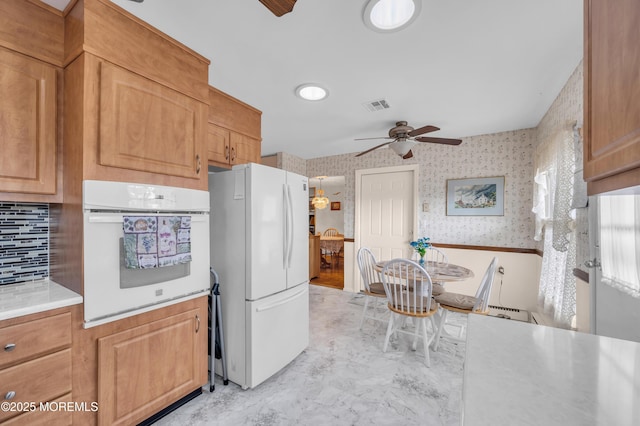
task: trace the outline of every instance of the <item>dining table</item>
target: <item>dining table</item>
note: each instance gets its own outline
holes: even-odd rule
[[[433,282],[449,282],[462,281],[474,277],[474,273],[469,269],[459,265],[448,263],[426,261],[424,267],[429,274]],[[375,264],[374,269],[379,272],[381,272],[388,261],[380,261]]]
[[[328,267],[331,265],[326,260],[325,255],[330,253],[332,260],[337,257],[338,253],[343,249],[344,245],[344,235],[330,236],[320,235],[320,246],[322,254],[322,267]]]

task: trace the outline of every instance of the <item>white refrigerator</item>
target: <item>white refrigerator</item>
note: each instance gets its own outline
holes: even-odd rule
[[[232,170],[209,174],[211,265],[219,275],[220,295],[228,377],[244,389],[255,387],[276,373],[298,356],[309,344],[308,195],[308,178],[283,170],[257,164],[250,163],[233,167]]]

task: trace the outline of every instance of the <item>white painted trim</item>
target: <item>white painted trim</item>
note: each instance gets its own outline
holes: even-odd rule
[[[413,172],[414,189],[413,194],[413,221],[412,238],[415,237],[415,233],[418,229],[419,181],[419,170],[420,166],[417,164],[388,167],[382,167],[370,169],[365,169],[355,170],[355,196],[354,229],[354,242],[353,247],[354,261],[360,246],[360,224],[361,194],[361,180],[364,175],[383,174],[409,171]],[[362,287],[360,274],[358,268],[354,266],[353,277],[353,288],[354,292],[359,292]]]

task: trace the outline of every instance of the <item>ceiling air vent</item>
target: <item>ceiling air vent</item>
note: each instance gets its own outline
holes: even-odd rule
[[[380,100],[376,100],[365,103],[363,105],[368,111],[373,112],[382,110],[387,109],[391,108],[390,107],[387,101],[383,99],[378,99]]]

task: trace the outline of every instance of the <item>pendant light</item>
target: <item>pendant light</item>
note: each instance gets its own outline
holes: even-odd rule
[[[324,192],[322,188],[322,180],[327,176],[317,176],[320,182],[319,186],[321,187],[316,191],[316,195],[313,198],[311,202],[315,209],[322,209],[326,208],[329,203],[329,199],[324,196]]]

